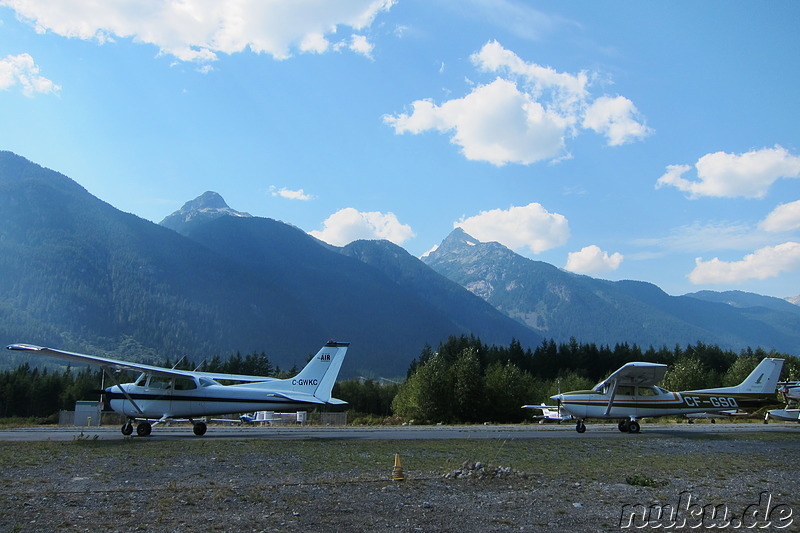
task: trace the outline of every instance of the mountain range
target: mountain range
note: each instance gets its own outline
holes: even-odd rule
[[[698,341],[738,350],[750,347],[761,347],[794,353],[800,351],[800,307],[781,299],[736,291],[720,292],[706,291],[680,296],[669,296],[654,284],[638,281],[607,281],[567,272],[546,263],[525,258],[496,242],[482,243],[457,228],[432,252],[422,259],[427,265],[481,297],[503,313],[549,338],[561,341],[574,337],[579,341],[613,345],[622,341],[647,346],[674,346]]]
[[[436,346],[452,335],[473,334],[488,344],[508,345],[513,338],[531,349],[546,339],[604,344],[629,343],[672,346],[701,342],[736,349],[759,347],[791,353],[800,352],[800,307],[780,299],[746,293],[705,291],[683,296],[670,296],[651,283],[632,281],[611,282],[565,272],[549,264],[527,259],[496,243],[481,243],[457,228],[432,253],[420,260],[388,241],[357,241],[343,247],[331,246],[286,223],[233,210],[215,192],[206,192],[157,224],[120,211],[97,198],[69,178],[7,151],[0,155],[0,343],[27,342],[118,357],[159,362],[187,355],[195,363],[218,354],[263,351],[280,367],[300,366],[328,338],[353,342],[342,375],[400,376],[425,345]]]
[[[354,243],[343,250],[327,245],[289,224],[232,211],[216,193],[206,193],[158,225],[120,211],[98,199],[67,177],[8,152],[0,152],[0,285],[0,343],[24,342],[141,360],[176,360],[185,355],[196,363],[217,354],[263,351],[280,367],[300,366],[329,338],[353,342],[342,375],[404,376],[410,362],[427,345],[436,346],[451,335],[476,334],[486,343],[507,345],[513,338],[529,346],[541,342],[540,335],[496,311],[489,304],[430,269],[401,248],[384,242]]]

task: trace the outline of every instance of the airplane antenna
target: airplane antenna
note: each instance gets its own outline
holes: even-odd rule
[[[186,357],[184,354],[173,366],[172,369],[174,370]]]
[[[200,370],[199,369],[206,363],[206,360],[203,360],[201,363],[196,366],[194,370],[195,372]]]

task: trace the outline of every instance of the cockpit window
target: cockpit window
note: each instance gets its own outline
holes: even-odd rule
[[[639,387],[638,392],[640,397],[641,396],[655,396],[659,395],[659,391],[657,387]]]
[[[200,377],[199,380],[201,387],[207,387],[217,385],[219,385],[219,383],[209,378],[204,377]]]
[[[147,387],[154,389],[170,389],[172,385],[172,378],[155,375],[151,375],[148,380]]]
[[[175,390],[192,390],[197,388],[197,385],[193,379],[189,378],[185,378],[175,377]]]

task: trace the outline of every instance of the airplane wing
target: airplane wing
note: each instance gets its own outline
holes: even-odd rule
[[[205,377],[215,380],[221,380],[247,382],[262,382],[271,381],[275,379],[270,377],[206,372],[201,372],[167,368],[95,356],[69,352],[27,344],[15,344],[7,346],[7,349],[17,351],[25,351],[69,361],[75,363],[96,365],[108,370],[127,370],[168,377]]]
[[[667,365],[647,362],[629,362],[613,373],[606,379],[595,386],[594,390],[602,390],[605,385],[610,384],[616,381],[620,385],[649,386],[655,385],[663,379],[667,369]]]
[[[192,372],[118,360],[82,354],[73,353],[39,346],[23,344],[14,344],[7,346],[7,349],[17,351],[23,351],[56,358],[69,361],[74,363],[95,365],[108,370],[127,370],[168,377],[189,377],[193,375]]]

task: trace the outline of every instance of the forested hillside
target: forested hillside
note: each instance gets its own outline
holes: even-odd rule
[[[27,342],[143,360],[164,355],[273,348],[284,358],[293,350],[299,360],[327,338],[320,328],[314,326],[281,288],[268,285],[249,270],[169,230],[120,211],[94,197],[70,179],[7,152],[0,153],[0,197],[5,208],[0,211],[0,343]],[[266,332],[303,330],[311,341],[297,335],[271,335]]]

